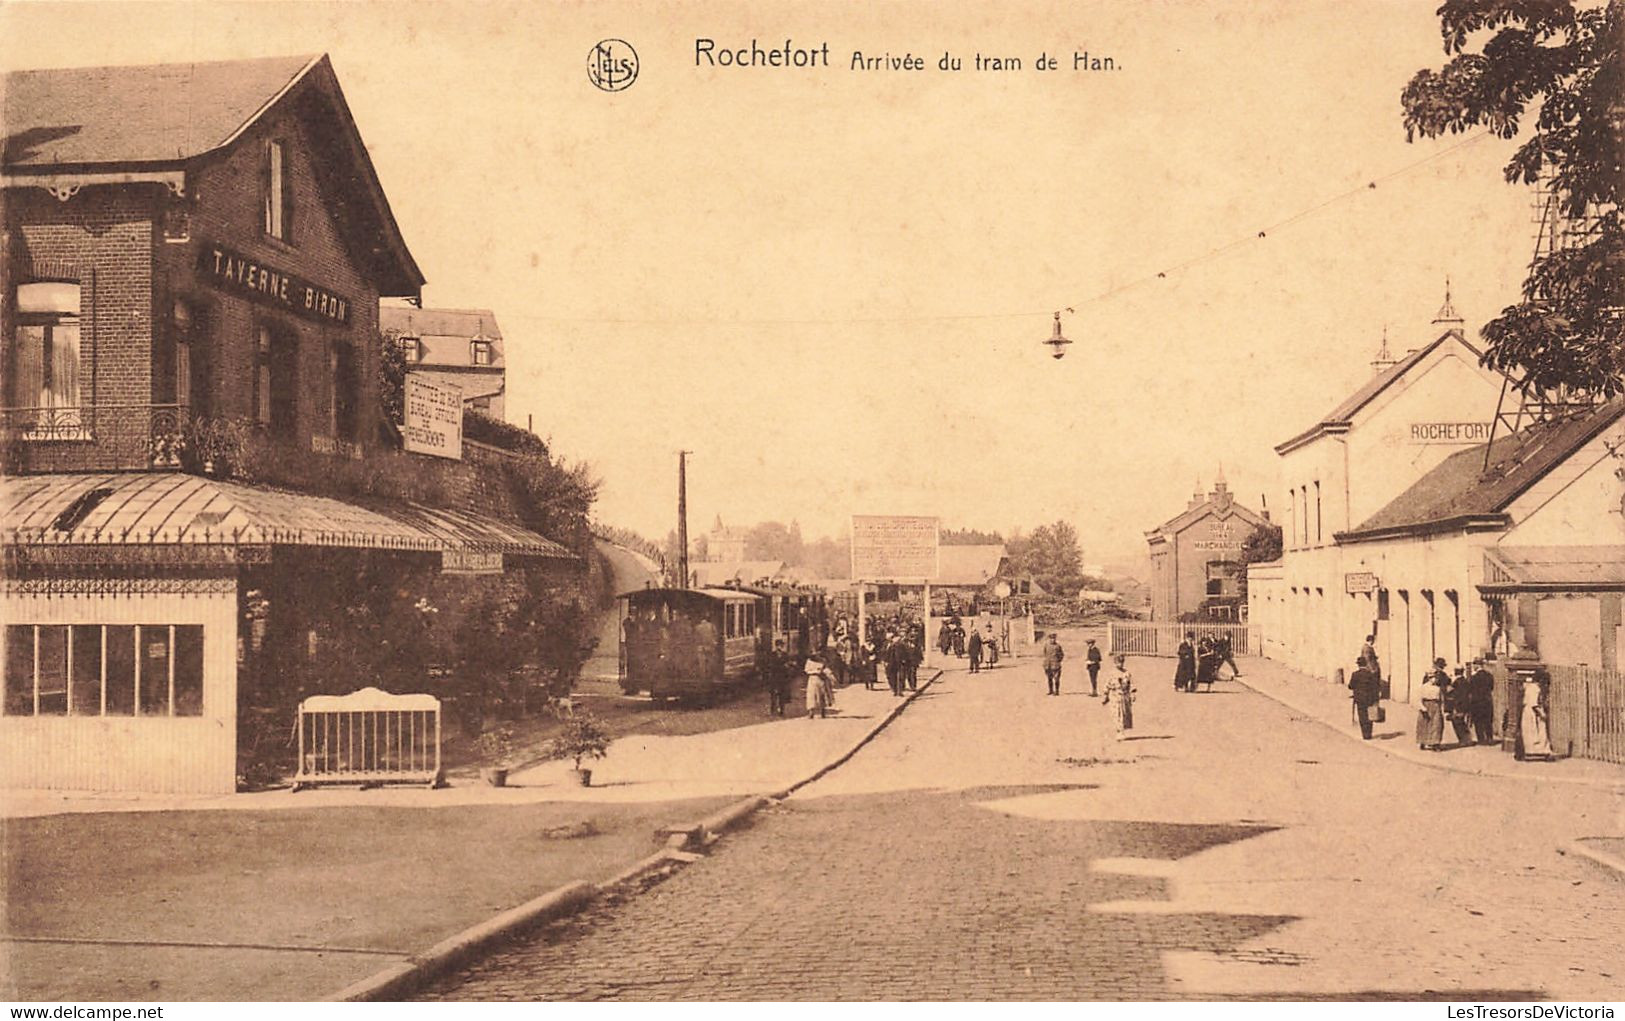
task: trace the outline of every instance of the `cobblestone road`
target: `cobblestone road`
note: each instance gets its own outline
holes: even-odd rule
[[[449,976],[425,995],[442,999],[814,999],[1527,998],[1616,999],[1625,993],[1620,976],[1625,883],[1556,850],[1572,836],[1623,832],[1620,796],[1588,788],[1466,776],[1405,762],[1358,745],[1231,682],[1211,694],[1175,695],[1164,662],[1136,662],[1141,690],[1134,741],[1115,742],[1100,703],[1077,693],[1048,699],[1037,666],[1025,662],[973,677],[953,671],[849,764],[722,840],[710,856],[640,896],[602,906]]]

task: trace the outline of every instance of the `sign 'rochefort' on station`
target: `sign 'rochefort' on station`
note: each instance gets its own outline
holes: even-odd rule
[[[1370,378],[1315,425],[1278,445],[1283,557],[1248,568],[1249,622],[1257,628],[1266,654],[1310,675],[1331,679],[1349,672],[1368,635],[1393,699],[1415,701],[1422,675],[1438,657],[1455,666],[1478,656],[1505,658],[1515,651],[1549,665],[1625,670],[1625,517],[1620,513],[1625,475],[1625,400],[1618,398],[1548,416],[1494,427],[1506,380],[1483,363],[1447,293],[1431,342],[1391,359],[1385,343]]]
[[[357,678],[324,666],[323,651],[339,634],[359,576],[403,577],[433,597],[515,586],[577,570],[578,557],[522,525],[471,464],[401,453],[400,429],[381,412],[379,298],[420,300],[424,277],[405,244],[327,56],[8,72],[0,89],[7,142],[0,168],[0,401],[0,788],[231,792],[250,729],[261,721],[285,734],[300,697],[348,693]],[[403,483],[392,490],[341,488],[352,462],[386,458]],[[236,437],[270,453],[249,473]],[[418,486],[419,472],[440,471],[438,487]]]

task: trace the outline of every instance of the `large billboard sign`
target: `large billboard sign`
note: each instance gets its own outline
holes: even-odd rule
[[[851,533],[852,575],[854,580],[877,582],[926,582],[938,575],[938,518],[922,516],[853,515]]]
[[[463,399],[461,388],[437,383],[418,373],[408,373],[405,382],[405,420],[403,426],[404,447],[406,451],[461,460]]]

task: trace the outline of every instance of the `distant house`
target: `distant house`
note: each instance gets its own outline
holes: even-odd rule
[[[1000,598],[996,592],[999,581],[1009,583],[1009,597],[1031,597],[1045,594],[1043,589],[1030,575],[1017,572],[1005,546],[1001,544],[947,545],[939,547],[937,575],[930,581],[934,592],[941,592],[962,604]]]
[[[405,357],[409,373],[420,374],[441,384],[461,389],[465,408],[504,421],[505,373],[504,341],[493,311],[485,309],[427,309],[404,305],[385,304],[380,307],[379,326],[386,333],[393,332]]]

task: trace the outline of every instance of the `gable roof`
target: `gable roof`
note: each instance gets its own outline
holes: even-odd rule
[[[1188,508],[1168,521],[1146,533],[1148,541],[1153,542],[1171,537],[1211,514],[1222,519],[1234,515],[1251,525],[1256,526],[1269,523],[1263,516],[1236,502],[1233,498],[1222,504],[1211,494],[1208,499],[1193,507]]]
[[[1509,524],[1504,511],[1515,499],[1625,414],[1625,396],[1575,415],[1533,424],[1520,432],[1496,438],[1490,446],[1489,468],[1485,470],[1485,443],[1452,454],[1356,529],[1334,535],[1337,542],[1353,542],[1471,528],[1503,528]]]
[[[200,63],[13,71],[4,75],[3,142],[0,164],[8,168],[113,163],[165,162],[199,156],[226,145],[321,60],[320,54]]]
[[[1313,426],[1273,448],[1277,454],[1284,454],[1325,433],[1347,429],[1352,423],[1353,417],[1437,349],[1451,339],[1458,341],[1477,357],[1482,357],[1482,352],[1467,340],[1459,330],[1450,329],[1431,342],[1373,376],[1329,412]]]
[[[76,176],[81,183],[105,184],[133,178],[106,176],[113,167],[119,175],[185,169],[227,148],[274,109],[290,104],[293,115],[310,129],[313,150],[325,158],[311,161],[356,262],[386,296],[417,296],[425,279],[406,245],[326,54],[196,63],[11,71],[0,78],[0,182],[8,186]]]
[[[488,340],[501,341],[502,335],[493,311],[486,309],[435,309],[383,304],[380,308],[380,328],[399,330],[403,335],[421,337],[451,337],[467,340],[479,335]]]

